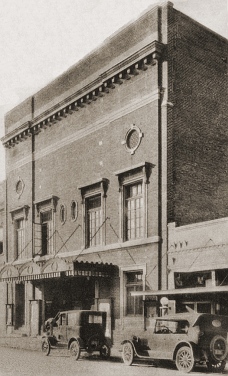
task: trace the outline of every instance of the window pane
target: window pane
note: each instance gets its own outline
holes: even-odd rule
[[[129,186],[126,187],[126,202],[125,206],[127,210],[126,213],[127,216],[126,221],[126,239],[128,240],[142,237],[144,233],[143,222],[143,206],[142,187],[142,183],[138,183],[133,185]]]
[[[126,313],[129,315],[141,315],[143,312],[143,305],[142,296],[131,296],[130,292],[135,291],[142,291],[143,287],[143,279],[142,277],[143,275],[141,271],[136,271],[138,272],[132,272],[126,273]]]
[[[102,221],[101,200],[101,195],[91,197],[87,199],[86,205],[87,211],[87,232],[88,246],[95,246],[101,244],[101,233],[102,235],[101,228]]]

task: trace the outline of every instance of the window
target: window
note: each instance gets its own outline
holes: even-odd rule
[[[23,253],[25,246],[25,230],[24,219],[18,219],[16,222],[16,245],[17,257],[18,259],[22,259],[23,257]]]
[[[142,188],[142,182],[138,182],[136,183],[125,187],[125,195],[124,193],[125,201],[125,239],[130,240],[140,238],[144,236],[144,220],[143,216],[144,210],[144,204]]]
[[[133,124],[132,124],[129,129],[125,137],[125,141],[124,141],[121,143],[126,145],[126,150],[132,154],[134,154],[136,150],[139,146],[143,135],[141,131],[138,127]]]
[[[101,232],[100,229],[102,224],[102,220],[101,199],[101,195],[96,195],[96,196],[86,199],[86,230],[87,244],[89,247],[94,246],[101,244],[102,240]]]
[[[131,292],[136,291],[142,291],[143,289],[143,275],[142,271],[138,271],[134,272],[130,272],[126,273],[125,277],[126,283],[126,314],[129,315],[142,315],[143,311],[143,297],[141,296],[131,296]]]
[[[105,233],[104,229],[106,224],[105,215],[105,207],[106,193],[108,188],[109,180],[102,178],[97,181],[87,186],[79,187],[81,191],[83,203],[83,208],[82,208],[84,216],[83,226],[83,230],[85,238],[85,248],[94,247],[105,243]]]
[[[33,255],[39,255],[44,256],[48,254],[54,254],[55,234],[56,212],[58,197],[52,195],[42,200],[34,202],[37,214],[38,219],[34,224],[34,244]],[[60,209],[60,220],[61,216],[64,217],[64,212],[62,213]],[[64,209],[66,207],[63,205]]]
[[[26,230],[27,226],[27,222],[29,210],[29,206],[25,205],[14,209],[10,211],[11,214],[13,227],[12,230],[14,237],[14,255],[15,259],[24,259],[32,256],[31,255],[30,250],[28,245],[29,243],[27,237],[28,235]]]
[[[78,211],[78,206],[76,202],[74,201],[72,201],[71,206],[71,220],[74,221],[77,219]]]
[[[41,238],[42,248],[41,253],[42,255],[46,255],[52,253],[52,249],[53,241],[52,236],[53,238],[52,219],[52,212],[51,210],[40,214],[42,215],[41,216]]]
[[[115,173],[118,177],[119,183],[120,198],[119,202],[120,224],[121,231],[120,238],[124,241],[128,241],[135,240],[147,237],[147,198],[148,184],[153,165],[147,162],[145,162],[128,169],[123,170]]]
[[[66,221],[66,209],[65,205],[61,205],[60,208],[60,218],[61,224],[64,224]]]
[[[3,254],[3,227],[0,226],[0,255]]]

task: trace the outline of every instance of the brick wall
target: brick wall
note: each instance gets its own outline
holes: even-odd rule
[[[208,30],[175,10],[175,21],[172,25],[173,35],[172,43],[173,51],[168,58],[171,66],[173,80],[171,89],[171,95],[174,105],[173,110],[172,147],[173,169],[173,198],[171,202],[174,220],[180,225],[224,217],[228,214],[228,189],[227,173],[228,157],[227,153],[228,147],[228,137],[226,119],[227,103],[227,83],[226,79],[227,65],[224,60],[227,55],[227,43],[225,39]]]

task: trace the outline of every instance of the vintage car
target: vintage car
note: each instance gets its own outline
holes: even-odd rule
[[[193,312],[154,318],[150,318],[150,323],[147,328],[143,337],[132,336],[132,338],[126,339],[122,342],[122,359],[126,365],[131,365],[136,358],[155,360],[170,360],[175,362],[178,370],[186,373],[191,372],[196,363],[205,363],[210,371],[222,372],[225,368],[228,351],[227,339],[228,325],[228,317],[210,314],[201,314]]]
[[[49,355],[51,349],[55,349],[64,347],[68,349],[75,360],[79,359],[81,351],[85,351],[88,353],[99,352],[101,357],[106,358],[110,357],[110,350],[111,344],[109,339],[105,337],[106,325],[106,312],[85,310],[71,310],[58,313],[55,318],[48,319],[45,323],[45,329],[46,331],[42,337],[42,350],[45,355]]]

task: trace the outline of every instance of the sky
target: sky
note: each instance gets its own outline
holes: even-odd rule
[[[103,42],[106,38],[130,21],[135,19],[150,6],[160,2],[155,0],[27,0],[0,0],[0,51],[1,55],[0,62],[0,138],[4,136],[4,117],[5,113],[50,82]],[[173,0],[174,7],[222,36],[228,37],[228,0]],[[0,181],[5,178],[5,150],[0,141]]]

